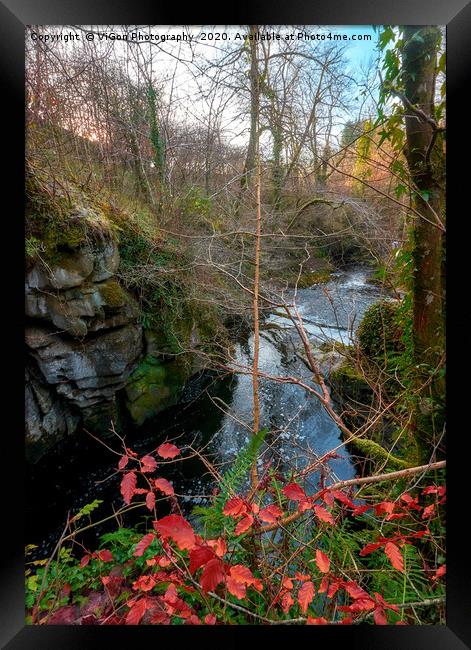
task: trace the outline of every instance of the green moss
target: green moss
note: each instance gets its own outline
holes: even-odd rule
[[[184,384],[188,376],[183,365],[179,359],[170,361],[162,361],[147,354],[129,379],[126,388],[126,407],[135,424],[140,425],[145,421],[177,402]]]
[[[125,291],[116,280],[110,280],[102,283],[98,286],[99,292],[107,306],[112,307],[121,307],[128,301],[128,297]]]
[[[330,271],[326,270],[321,270],[319,271],[307,271],[301,275],[297,283],[298,288],[307,288],[314,285],[328,282],[330,278]]]
[[[387,300],[383,300],[370,306],[366,311],[358,328],[357,335],[359,346],[362,353],[368,357],[377,361],[386,360],[391,353],[397,353],[403,351],[402,334],[402,327],[399,316],[400,312],[400,303],[394,302]]]
[[[344,399],[348,399],[365,404],[371,403],[371,399],[373,394],[371,389],[364,377],[347,358],[338,367],[331,372],[330,379],[330,383],[338,395]]]
[[[31,261],[39,259],[47,263],[58,263],[64,255],[88,243],[108,239],[114,236],[114,230],[108,219],[95,205],[92,198],[71,183],[57,182],[44,173],[37,172],[33,173],[29,172],[26,177],[26,248],[27,260]]]
[[[373,461],[382,465],[386,464],[386,466],[396,470],[404,469],[413,465],[406,461],[390,454],[386,449],[379,444],[371,440],[362,438],[355,438],[350,441],[350,444],[363,454]]]

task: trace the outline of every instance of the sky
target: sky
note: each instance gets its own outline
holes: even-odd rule
[[[217,55],[226,44],[234,46],[243,45],[243,39],[237,40],[235,35],[239,33],[243,35],[249,31],[248,26],[94,26],[82,26],[78,29],[71,26],[43,27],[45,33],[78,33],[81,41],[59,42],[58,47],[70,48],[87,47],[87,41],[93,41],[90,46],[107,49],[111,46],[115,56],[125,55],[128,49],[135,52],[136,48],[117,38],[127,31],[138,33],[144,56],[151,52],[153,57],[153,68],[162,81],[163,95],[171,96],[177,120],[204,123],[207,115],[207,102],[203,101],[204,82],[187,63],[192,57],[201,54],[212,57]],[[344,49],[348,74],[359,79],[362,71],[376,59],[378,34],[371,25],[339,26],[309,26],[309,32],[320,38],[300,40],[297,36],[308,27],[287,25],[282,27],[274,26],[261,29],[265,32],[279,31],[282,38],[308,45],[310,51],[314,53],[318,47],[336,43]],[[233,144],[243,146],[247,139],[247,129],[238,122],[237,116],[241,109],[236,100],[224,110],[226,135]],[[352,113],[343,115],[334,129],[334,135],[339,136],[343,125],[349,119],[358,117]],[[151,35],[157,47],[153,47],[143,40]],[[348,38],[335,42],[332,37],[342,35]],[[183,39],[178,42],[167,38],[180,35]],[[215,34],[220,34],[220,41],[215,40]],[[366,34],[371,40],[362,40]],[[90,31],[94,35],[90,40]]]

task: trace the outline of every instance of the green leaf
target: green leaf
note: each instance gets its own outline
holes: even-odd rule
[[[400,184],[396,186],[395,190],[395,194],[397,198],[400,198],[403,194],[407,192],[407,187],[401,184]]]
[[[76,520],[84,516],[89,515],[90,515],[92,511],[99,507],[99,505],[104,502],[103,501],[98,499],[95,499],[94,501],[89,504],[87,504],[75,515],[74,519]]]
[[[395,37],[394,31],[393,30],[390,26],[386,26],[384,30],[380,33],[379,41],[380,49],[384,49],[390,41],[394,41]]]

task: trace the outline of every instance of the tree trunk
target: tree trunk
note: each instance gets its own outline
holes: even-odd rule
[[[413,195],[413,207],[422,216],[415,219],[412,237],[414,268],[412,282],[413,304],[413,337],[415,361],[418,367],[419,396],[416,424],[418,436],[429,442],[439,423],[435,421],[433,402],[443,399],[443,380],[436,375],[431,378],[430,373],[436,370],[444,351],[443,311],[444,291],[442,274],[444,233],[442,225],[444,208],[444,192],[441,182],[443,166],[443,153],[441,149],[441,135],[435,123],[434,99],[437,55],[440,39],[439,27],[406,26],[404,30],[404,44],[402,48],[402,77],[404,92],[403,101],[405,108],[406,138],[406,155],[411,178],[416,189]],[[427,386],[420,388],[428,380]]]

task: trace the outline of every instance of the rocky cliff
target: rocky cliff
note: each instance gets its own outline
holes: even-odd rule
[[[132,296],[120,286],[115,276],[119,263],[119,251],[116,243],[111,240],[85,245],[69,254],[62,254],[54,264],[37,263],[27,272],[25,285],[27,326],[25,333],[27,352],[26,377],[26,431],[29,448],[47,446],[62,436],[73,433],[81,422],[100,428],[110,424],[110,419],[116,416],[116,393],[125,386],[143,351],[142,329],[138,322],[138,307]]]
[[[188,289],[192,266],[183,247],[160,234],[155,214],[143,208],[119,207],[119,194],[114,201],[98,196],[69,181],[57,182],[46,173],[30,169],[27,175],[25,311],[26,315],[26,427],[27,455],[34,460],[61,439],[76,432],[82,425],[96,435],[104,436],[110,433],[111,421],[118,427],[120,423],[137,426],[179,400],[185,383],[201,367],[192,351],[201,346],[205,352],[211,351],[225,335],[221,314],[206,303],[195,301]]]

